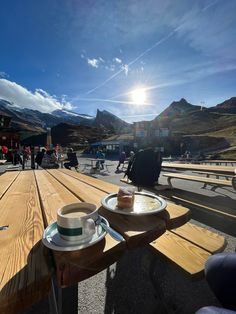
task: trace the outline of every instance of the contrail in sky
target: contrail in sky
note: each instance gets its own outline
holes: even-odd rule
[[[104,102],[115,103],[119,103],[131,105],[138,105],[134,102],[130,101],[117,100],[109,99],[93,98],[79,98],[79,100],[84,101],[90,101],[95,102],[93,101],[100,102]],[[145,103],[141,104],[144,106],[155,106],[155,104]]]
[[[173,35],[177,29],[175,29],[175,30],[171,32],[166,36],[164,37],[160,40],[154,44],[154,45],[147,49],[143,52],[137,57],[135,59],[128,63],[128,67],[132,65],[149,52],[156,47]],[[104,81],[103,82],[87,92],[86,93],[87,95],[90,94],[99,88],[103,86],[108,82],[117,76],[122,72],[126,69],[125,68],[121,68],[120,70]]]
[[[177,32],[184,24],[182,24],[177,27],[167,35],[158,41],[153,45],[149,48],[147,49],[134,59],[130,62],[128,63],[128,67],[134,64],[135,63],[145,55],[158,46],[167,40]],[[92,89],[91,89],[84,94],[88,95],[92,93],[96,90],[103,86],[117,76],[124,71],[125,71],[125,68],[121,68],[120,70],[115,73],[107,79]],[[202,9],[201,12],[205,12],[208,9],[216,4],[220,0],[216,0],[214,1]]]

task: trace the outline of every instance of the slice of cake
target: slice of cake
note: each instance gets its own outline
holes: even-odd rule
[[[117,196],[117,207],[124,209],[125,208],[132,208],[134,204],[134,191],[125,187],[120,187]]]

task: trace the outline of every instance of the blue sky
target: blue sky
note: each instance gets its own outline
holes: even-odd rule
[[[212,106],[236,95],[236,15],[236,0],[164,0],[118,0],[114,1],[108,0],[22,0],[2,0],[0,14],[0,40],[1,44],[0,73],[0,97],[12,101],[19,106],[49,112],[62,107],[78,112],[96,115],[96,109],[105,109],[117,115],[128,122],[152,119],[173,101],[184,97],[191,103],[198,105],[202,102],[207,106]],[[137,106],[132,101],[130,92],[138,88],[145,89],[147,99],[144,105]]]

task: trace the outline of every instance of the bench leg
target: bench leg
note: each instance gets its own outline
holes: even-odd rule
[[[168,177],[167,180],[168,186],[169,184],[170,189],[174,189],[173,188],[171,181],[172,178]]]

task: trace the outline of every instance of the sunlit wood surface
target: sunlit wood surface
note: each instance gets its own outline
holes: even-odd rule
[[[16,313],[36,302],[49,293],[50,289],[50,281],[55,270],[57,277],[57,281],[60,286],[68,286],[87,278],[106,268],[114,262],[118,260],[127,249],[146,245],[162,235],[170,225],[180,226],[188,220],[189,209],[168,203],[167,209],[158,214],[142,217],[131,217],[112,213],[101,207],[101,198],[108,194],[117,192],[119,187],[115,185],[78,173],[64,169],[60,170],[35,170],[7,172],[0,177],[0,226],[9,225],[9,229],[0,231],[1,240],[0,245],[1,254],[0,259],[0,313]],[[95,245],[79,251],[69,252],[52,251],[44,247],[41,241],[44,229],[56,220],[58,208],[67,204],[86,201],[98,205],[100,214],[108,219],[111,226],[123,235],[125,241],[119,243],[108,235],[101,241]]]

